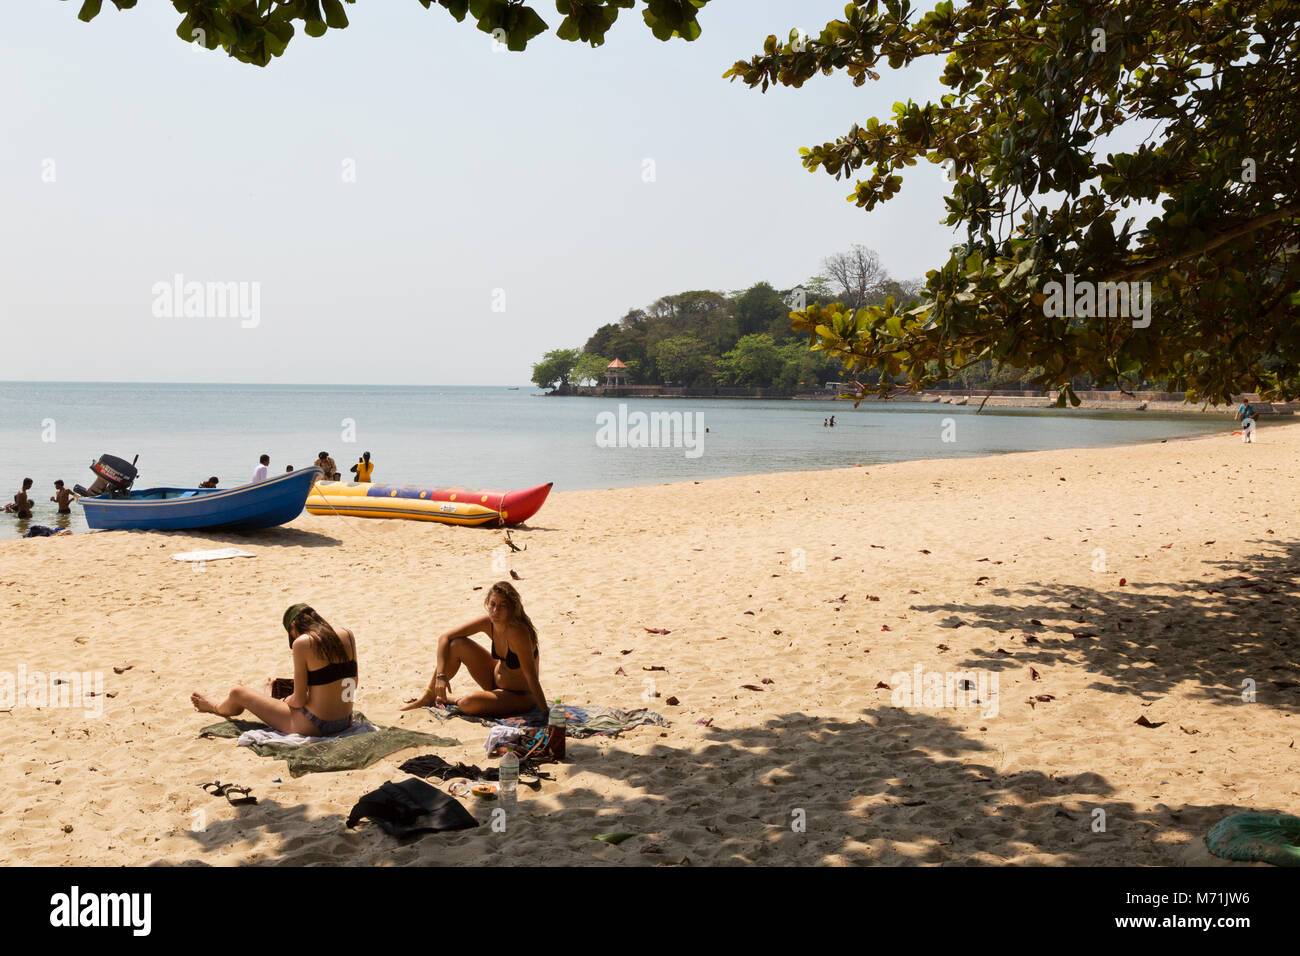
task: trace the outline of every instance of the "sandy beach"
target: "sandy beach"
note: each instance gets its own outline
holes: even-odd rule
[[[1241,808],[1298,813],[1300,534],[1295,477],[1300,425],[1265,423],[1254,446],[1244,444],[1224,435],[1139,446],[885,465],[592,492],[556,492],[506,553],[499,530],[305,514],[285,528],[250,536],[106,532],[0,543],[4,633],[0,672],[102,672],[102,716],[71,708],[14,706],[0,716],[3,751],[0,862],[44,865],[431,864],[1212,864],[1201,839],[1212,823]],[[187,698],[290,673],[280,614],[300,600],[358,634],[360,707],[374,722],[452,735],[462,743],[433,753],[486,767],[486,727],[398,709],[428,683],[437,633],[480,613],[483,592],[509,568],[540,632],[542,686],[565,703],[658,710],[672,725],[570,742],[568,758],[538,795],[525,790],[504,834],[485,827],[400,844],[370,823],[350,832],[343,825],[351,806],[421,751],[404,751],[363,770],[290,778],[284,764],[196,732],[214,718],[194,712]],[[979,703],[905,696],[916,674],[972,674]],[[256,556],[195,566],[172,560],[173,553],[234,545]],[[259,804],[235,808],[199,788],[212,779],[251,786]],[[591,838],[614,830],[637,835],[615,847]],[[484,823],[494,805],[469,798],[465,804]]]

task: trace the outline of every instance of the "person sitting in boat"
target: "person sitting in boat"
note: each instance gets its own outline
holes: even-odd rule
[[[287,699],[279,700],[244,687],[235,687],[219,705],[197,692],[190,697],[197,711],[235,718],[246,709],[275,730],[307,736],[337,735],[350,727],[357,682],[357,658],[355,636],[349,629],[331,627],[313,608],[305,604],[295,604],[286,610],[282,620],[288,635],[294,667],[293,691]]]
[[[54,485],[56,494],[50,498],[50,501],[57,503],[57,510],[59,514],[71,514],[71,509],[70,505],[75,496],[72,491],[66,488],[62,480],[55,480]]]
[[[525,714],[535,709],[546,712],[547,704],[538,673],[539,656],[537,630],[525,612],[520,595],[509,581],[501,581],[492,585],[485,599],[486,614],[442,634],[438,639],[435,673],[424,694],[401,709],[408,710],[438,704],[454,704],[466,715],[484,717],[505,717]],[[450,683],[463,665],[481,689],[455,697],[450,695]],[[476,633],[488,634],[491,652],[469,638]]]
[[[206,481],[202,482],[197,486],[200,488],[217,488],[219,481],[218,476],[211,476]]]
[[[374,466],[370,459],[371,457],[370,452],[366,451],[358,462],[350,467],[350,472],[354,474],[358,482],[367,483],[371,482]]]

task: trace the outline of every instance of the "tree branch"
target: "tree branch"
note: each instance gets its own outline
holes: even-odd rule
[[[1173,264],[1211,251],[1231,241],[1263,227],[1282,220],[1300,215],[1300,206],[1290,206],[1247,221],[1227,231],[1195,248],[1174,253],[1130,267],[1108,277],[1108,281],[1118,282],[1127,280]]]

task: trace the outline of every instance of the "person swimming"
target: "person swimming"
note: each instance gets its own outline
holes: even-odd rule
[[[539,655],[537,630],[525,612],[520,595],[509,581],[500,581],[491,586],[484,602],[487,613],[441,635],[438,640],[434,674],[424,694],[416,700],[409,700],[402,709],[407,710],[438,704],[454,704],[467,716],[502,717],[525,714],[535,709],[545,712],[548,706],[539,678]],[[455,697],[449,696],[450,684],[463,663],[481,689]],[[490,652],[469,637],[478,633],[488,634],[490,641]]]
[[[287,699],[279,700],[244,687],[235,687],[220,704],[214,704],[206,697],[196,692],[191,695],[191,701],[197,711],[235,718],[246,709],[277,731],[308,736],[337,735],[350,727],[357,684],[357,658],[355,636],[349,629],[332,627],[308,604],[295,604],[286,610],[282,622],[288,636],[294,667],[293,691]]]
[[[197,486],[200,488],[215,488],[218,486],[219,480],[217,476],[211,476],[206,481],[202,482]]]

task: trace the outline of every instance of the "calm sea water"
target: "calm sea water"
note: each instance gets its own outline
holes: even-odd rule
[[[553,481],[557,491],[617,487],[781,471],[830,468],[929,458],[963,457],[1052,448],[1110,446],[1223,431],[1231,424],[1214,416],[1006,409],[974,413],[974,408],[915,404],[853,406],[848,402],[625,400],[627,411],[697,413],[706,429],[698,457],[683,447],[599,447],[597,415],[606,411],[618,416],[618,400],[542,397],[534,387],[395,387],[44,383],[0,383],[0,498],[9,502],[25,476],[34,478],[34,523],[85,530],[81,509],[61,518],[50,501],[54,480],[90,485],[89,464],[105,452],[128,460],[139,454],[137,487],[192,486],[214,474],[224,487],[248,482],[262,453],[272,456],[271,474],[311,464],[320,450],[330,451],[342,473],[367,449],[376,463],[375,481],[509,490]],[[30,522],[0,515],[0,539],[21,536]],[[945,417],[954,419],[951,441],[943,441]],[[837,417],[834,430],[821,425],[831,413]]]

